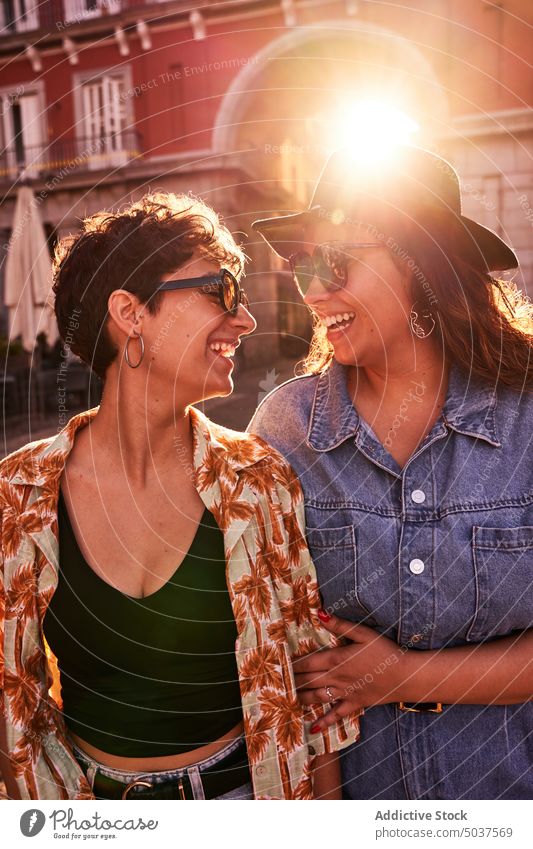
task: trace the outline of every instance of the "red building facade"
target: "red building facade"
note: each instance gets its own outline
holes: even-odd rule
[[[320,2],[309,0],[228,0],[191,8],[179,1],[143,3],[133,0],[3,0],[0,22],[0,238],[7,247],[19,179],[30,180],[52,240],[76,229],[81,217],[105,207],[117,207],[153,188],[198,194],[222,213],[230,229],[241,232],[251,262],[248,283],[260,329],[245,350],[251,361],[271,360],[284,338],[303,333],[306,321],[303,308],[280,302],[292,299],[284,271],[250,230],[250,221],[278,209],[303,209],[326,155],[342,139],[338,119],[357,99],[382,98],[412,116],[421,129],[413,141],[430,145],[454,162],[463,180],[464,211],[496,230],[514,245],[523,265],[516,281],[526,289],[533,270],[533,193],[532,186],[533,120],[530,105],[533,81],[529,44],[531,9],[530,0],[506,0],[498,4],[475,0],[413,0],[409,3],[375,0]]]

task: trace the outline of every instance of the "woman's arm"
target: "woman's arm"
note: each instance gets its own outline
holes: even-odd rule
[[[429,651],[406,650],[402,667],[401,700],[406,701],[438,701],[443,703],[494,704],[499,705],[520,703],[533,700],[533,629],[505,637],[500,637],[490,642]]]
[[[313,731],[326,727],[357,708],[402,701],[411,702],[437,701],[446,704],[514,704],[533,700],[533,629],[478,644],[424,651],[402,647],[367,626],[351,623],[333,616],[326,618],[321,615],[326,629],[350,641],[342,647],[319,652],[295,661],[296,680],[301,701],[305,704],[329,701],[325,688],[338,700],[326,717],[318,721]]]
[[[338,753],[334,753],[317,756],[315,763],[313,778],[313,795],[315,799],[330,799],[340,800],[342,797],[341,789],[342,785],[341,774]]]
[[[7,792],[10,799],[20,799],[20,793],[12,771],[10,761],[7,755],[7,738],[4,718],[0,712],[0,772],[5,783]],[[1,699],[3,694],[0,694]]]

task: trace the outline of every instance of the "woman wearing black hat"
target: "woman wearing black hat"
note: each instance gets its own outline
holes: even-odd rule
[[[360,738],[343,756],[344,793],[347,798],[456,799],[533,798],[533,478],[530,452],[532,425],[531,305],[513,285],[498,280],[489,273],[518,265],[513,251],[494,233],[462,215],[457,174],[444,159],[418,148],[404,145],[393,160],[372,170],[343,150],[330,157],[307,212],[255,222],[254,226],[289,264],[295,281],[315,320],[314,335],[304,374],[276,389],[261,405],[249,426],[288,458],[301,480],[305,494],[308,541],[318,573],[327,629],[348,639],[345,646],[300,661],[297,678],[302,701],[332,703],[322,725],[356,708],[365,708]]]

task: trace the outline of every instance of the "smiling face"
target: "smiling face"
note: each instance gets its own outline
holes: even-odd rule
[[[369,368],[389,369],[397,365],[402,366],[413,351],[413,337],[410,331],[408,320],[413,301],[409,273],[403,273],[394,262],[386,245],[386,239],[376,238],[376,234],[364,226],[335,225],[327,221],[318,221],[310,225],[306,234],[307,250],[312,251],[314,245],[333,242],[348,243],[373,243],[372,247],[359,248],[345,247],[345,255],[348,262],[346,284],[341,288],[328,291],[315,276],[304,297],[304,301],[319,318],[327,330],[327,337],[333,348],[335,359],[343,364]]]
[[[254,331],[257,325],[249,311],[241,304],[235,316],[224,310],[217,293],[207,295],[196,288],[163,292],[158,313],[152,316],[146,309],[142,309],[142,331],[146,352],[143,364],[148,370],[148,390],[154,398],[161,393],[168,394],[169,388],[173,387],[174,402],[183,407],[213,397],[229,395],[233,389],[233,357],[242,337]],[[218,274],[221,267],[206,257],[195,257],[182,267],[161,277],[161,282]],[[133,340],[129,346],[135,351]]]

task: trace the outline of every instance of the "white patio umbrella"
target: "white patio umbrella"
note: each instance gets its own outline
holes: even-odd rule
[[[9,310],[9,337],[11,341],[21,335],[24,349],[30,353],[34,350],[38,333],[44,332],[50,345],[54,344],[58,338],[57,326],[50,302],[52,279],[52,266],[43,226],[34,194],[30,186],[22,185],[19,190],[16,202],[12,234],[9,244],[5,268],[4,301]]]

